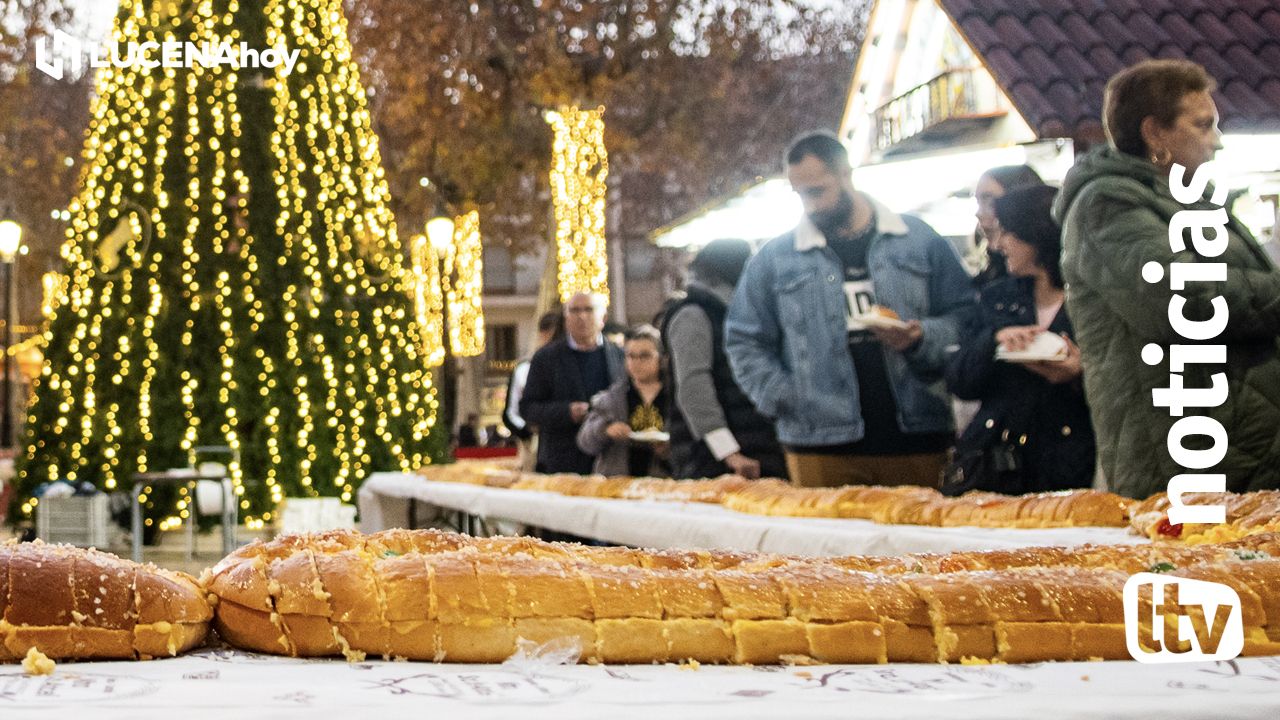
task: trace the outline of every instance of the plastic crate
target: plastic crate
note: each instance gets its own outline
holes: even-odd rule
[[[36,508],[36,529],[38,537],[49,543],[64,543],[82,547],[106,548],[108,541],[108,531],[110,520],[107,494],[100,493],[92,496],[78,496],[62,498],[41,498]]]

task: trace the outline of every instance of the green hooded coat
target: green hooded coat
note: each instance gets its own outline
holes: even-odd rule
[[[1172,197],[1168,176],[1144,160],[1106,146],[1082,156],[1068,174],[1053,212],[1063,226],[1062,270],[1067,284],[1067,302],[1082,353],[1086,392],[1097,436],[1099,462],[1112,491],[1138,499],[1166,490],[1170,478],[1183,473],[1224,473],[1229,491],[1280,489],[1280,273],[1246,228],[1231,216],[1228,225],[1230,236],[1225,253],[1212,259],[1197,254],[1188,240],[1187,249],[1176,253],[1170,248],[1169,229],[1172,217],[1182,209],[1212,210],[1217,207],[1207,200],[1185,207]],[[1175,463],[1168,450],[1169,429],[1180,417],[1153,403],[1153,389],[1170,387],[1169,346],[1198,343],[1178,336],[1171,325],[1168,270],[1171,262],[1221,262],[1228,266],[1226,282],[1189,282],[1179,294],[1186,298],[1185,318],[1202,321],[1213,315],[1211,303],[1220,296],[1230,313],[1225,332],[1202,343],[1227,345],[1227,365],[1189,365],[1182,374],[1186,388],[1210,388],[1214,373],[1224,373],[1228,389],[1227,401],[1217,408],[1187,407],[1183,416],[1206,415],[1218,420],[1225,429],[1229,445],[1223,461],[1209,469],[1186,469]],[[1152,260],[1166,268],[1166,278],[1154,284],[1143,281],[1142,268]],[[1151,367],[1142,360],[1142,349],[1152,342],[1165,350],[1164,360]],[[1213,444],[1206,436],[1190,435],[1182,443],[1188,450],[1205,449]]]

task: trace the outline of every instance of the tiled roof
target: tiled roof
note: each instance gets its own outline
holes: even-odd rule
[[[1069,137],[1092,140],[1102,139],[1100,119],[1105,82],[1117,71],[1144,58],[1189,58],[1203,65],[1220,85],[1215,97],[1224,131],[1280,131],[1280,0],[978,0],[938,0],[945,12],[952,18],[1029,124],[1042,137]]]

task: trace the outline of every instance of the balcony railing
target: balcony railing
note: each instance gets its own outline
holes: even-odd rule
[[[875,149],[882,152],[950,120],[997,116],[1007,111],[1002,94],[987,71],[979,66],[949,70],[891,100],[874,111],[872,121],[875,134]]]

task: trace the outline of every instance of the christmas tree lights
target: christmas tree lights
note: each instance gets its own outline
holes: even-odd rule
[[[550,176],[555,216],[558,269],[558,290],[562,303],[575,293],[583,291],[608,295],[608,270],[605,231],[605,205],[607,188],[608,162],[604,139],[603,106],[587,111],[575,106],[547,112],[546,119],[554,131],[552,166]]]
[[[128,486],[132,473],[187,466],[197,445],[227,446],[243,459],[228,466],[247,523],[259,527],[286,496],[331,495],[350,501],[359,482],[372,470],[411,470],[438,456],[441,439],[433,432],[438,406],[414,306],[416,277],[402,262],[379,152],[339,0],[154,2],[123,0],[113,30],[114,42],[206,42],[300,51],[297,67],[254,70],[225,65],[185,68],[103,67],[98,76],[79,195],[70,203],[71,221],[63,251],[68,280],[49,310],[44,337],[45,364],[31,408],[18,487],[27,498],[39,482],[88,480],[107,490]],[[189,498],[162,499],[146,489],[147,522],[172,526],[189,515]],[[37,503],[26,499],[20,509],[29,514]]]
[[[67,277],[61,273],[51,271],[42,274],[42,317],[49,318],[62,302],[66,294],[67,282]],[[38,335],[32,337],[41,338]]]

